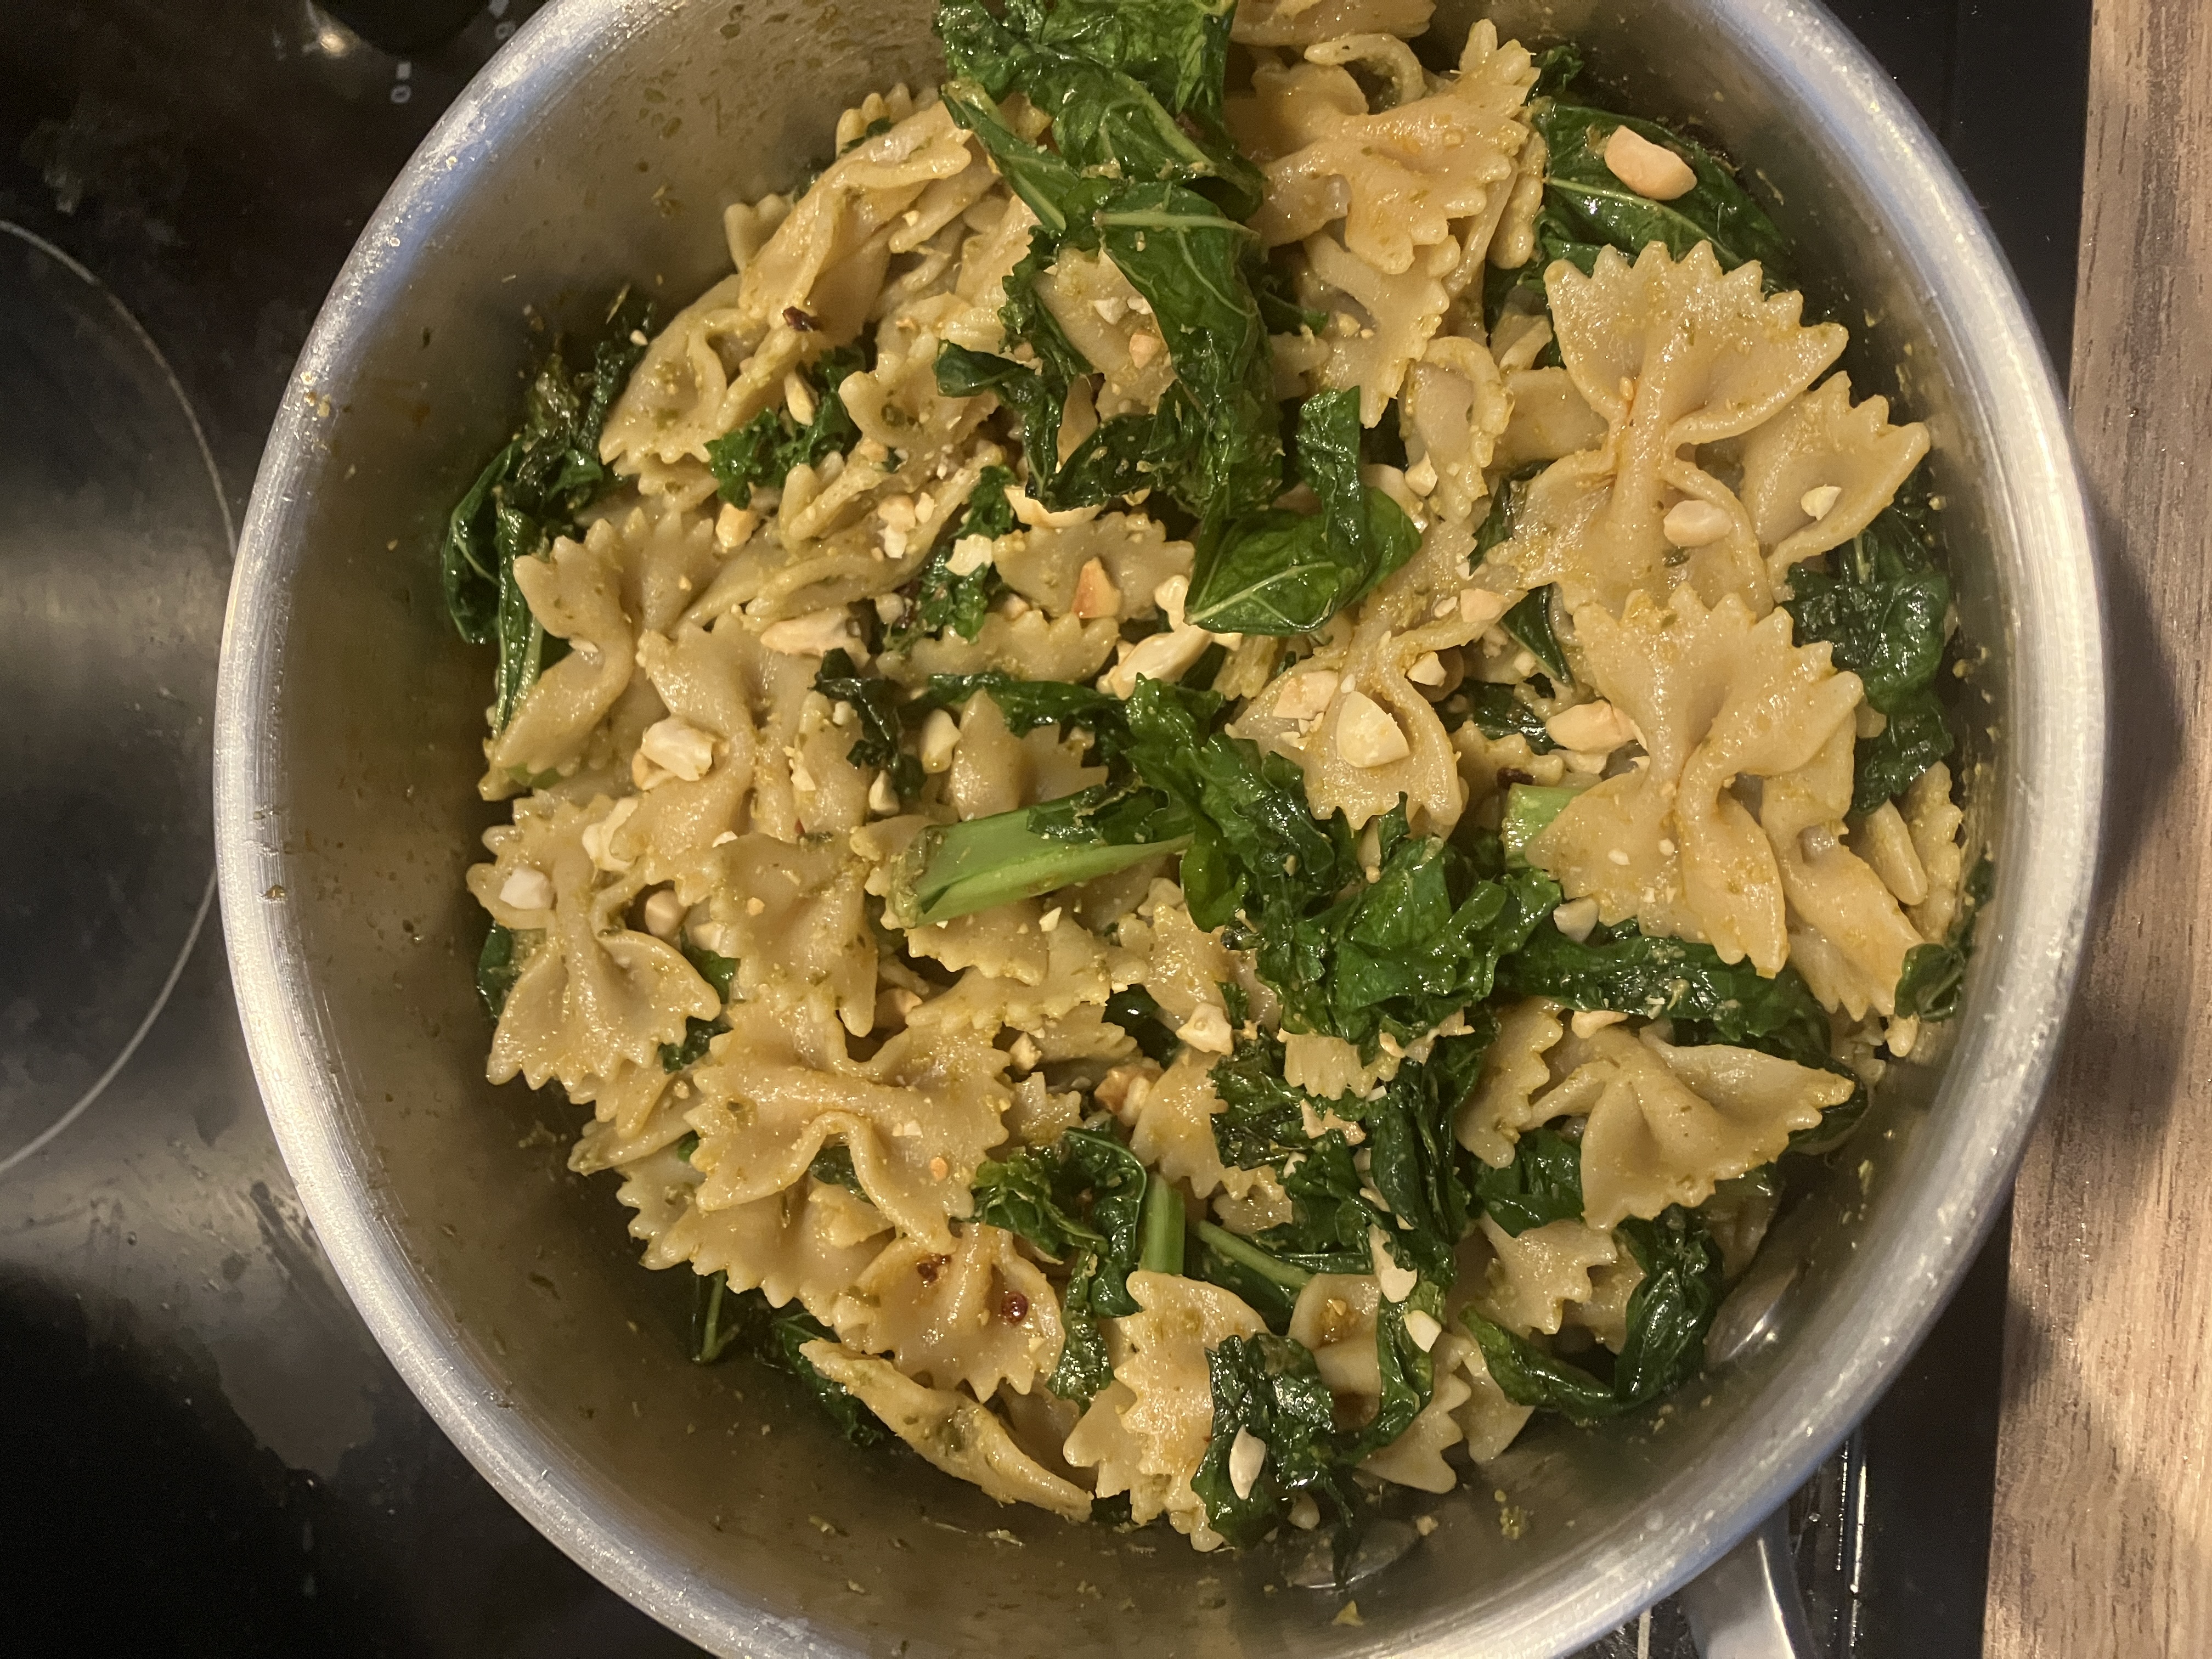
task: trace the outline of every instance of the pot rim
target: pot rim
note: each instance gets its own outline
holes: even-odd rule
[[[1802,1334],[1741,1419],[1743,1457],[1707,1460],[1656,1494],[1665,1507],[1583,1542],[1617,1549],[1605,1572],[1563,1569],[1523,1587],[1520,1615],[1485,1625],[1486,1652],[1566,1652],[1625,1621],[1703,1571],[1793,1492],[1871,1404],[1935,1318],[2004,1201],[2051,1068],[2082,947],[2094,874],[2106,744],[2101,605],[2091,529],[2060,392],[2006,262],[1948,159],[1887,76],[1831,15],[1807,0],[1696,0],[1794,114],[1829,129],[1891,207],[1895,254],[1948,315],[1963,350],[1947,365],[1960,400],[1987,423],[1993,500],[2013,520],[2002,604],[2014,645],[2003,857],[1986,917],[2004,945],[1985,956],[1927,1128],[1943,1138],[1907,1224],[1858,1256],[1850,1271],[1885,1288],[1857,1297],[1856,1318]],[[504,1405],[503,1390],[446,1319],[385,1219],[372,1168],[355,1135],[295,915],[262,896],[283,877],[282,837],[263,825],[284,772],[276,710],[305,501],[327,462],[314,404],[295,390],[274,422],[239,545],[222,650],[215,739],[215,805],[223,919],[241,1018],[270,1121],[316,1232],[362,1315],[404,1379],[473,1466],[553,1543],[625,1598],[703,1647],[790,1659],[841,1651],[816,1632],[763,1613],[653,1541],[617,1484],[572,1462],[548,1435]],[[339,394],[357,373],[368,322],[407,285],[416,250],[459,203],[470,160],[514,143],[548,116],[587,66],[660,18],[668,0],[554,0],[478,75],[422,144],[362,232],[303,349],[295,387]],[[1439,1620],[1399,1650],[1434,1659],[1464,1651],[1468,1632]]]

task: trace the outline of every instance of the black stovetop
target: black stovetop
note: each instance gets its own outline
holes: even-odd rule
[[[359,228],[417,140],[535,0],[353,0],[326,11],[306,0],[85,0],[7,8],[0,26],[0,383],[70,359],[58,340],[85,330],[107,354],[98,372],[0,388],[0,659],[71,665],[82,708],[136,716],[137,823],[90,819],[82,732],[21,733],[0,783],[0,852],[9,855],[0,958],[0,1655],[105,1653],[594,1659],[694,1651],[588,1579],[507,1509],[429,1422],[372,1342],[315,1247],[265,1123],[246,1058],[207,888],[207,747],[225,516],[241,516],[264,435],[315,311]],[[1800,1566],[1829,1656],[1978,1656],[1996,1440],[2005,1269],[2002,1224],[1941,1324],[1859,1432],[1799,1500]],[[2087,60],[2088,0],[1848,0],[1838,6],[1935,126],[1990,214],[2057,359],[2069,342]],[[1611,1659],[1688,1653],[1679,1617],[1667,1606],[1590,1650]],[[104,580],[98,560],[138,557],[144,604],[46,601]],[[131,686],[150,638],[165,655],[144,699]],[[35,540],[39,583],[20,578]]]

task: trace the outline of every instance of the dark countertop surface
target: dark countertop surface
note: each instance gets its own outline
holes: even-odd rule
[[[242,515],[264,434],[323,294],[386,185],[444,106],[531,9],[532,0],[353,0],[328,12],[302,0],[86,0],[7,9],[0,30],[0,690],[15,706],[0,843],[10,854],[0,981],[0,1558],[8,1563],[0,1653],[264,1656],[642,1656],[695,1651],[603,1589],[528,1528],[460,1459],[379,1353],[317,1249],[262,1115],[232,1001],[209,878],[208,730],[229,526]],[[2006,1277],[2002,1224],[1948,1314],[1864,1426],[1799,1500],[1800,1565],[1827,1654],[1962,1659],[1979,1654]],[[1836,8],[1889,67],[1953,154],[1994,223],[2059,362],[2071,328],[2088,32],[2087,0],[1847,0]],[[1668,1606],[1590,1650],[1612,1659],[1687,1655],[1680,1620]],[[129,790],[102,790],[102,768],[129,767]]]

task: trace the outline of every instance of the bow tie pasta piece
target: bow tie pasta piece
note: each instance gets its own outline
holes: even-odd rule
[[[738,963],[733,986],[741,1000],[770,982],[827,990],[847,1030],[864,1036],[873,1027],[878,952],[864,902],[867,866],[847,848],[830,841],[788,842],[753,831],[707,849],[677,872],[676,891],[689,910],[690,935],[708,949]]]
[[[1170,1181],[1185,1183],[1201,1201],[1218,1191],[1239,1200],[1266,1183],[1272,1186],[1272,1171],[1224,1164],[1211,1120],[1226,1109],[1212,1085],[1212,1071],[1219,1056],[1185,1046],[1163,1075],[1129,1088],[1115,1114],[1130,1129],[1130,1148],[1138,1158]]]
[[[1608,1231],[1626,1217],[1654,1218],[1673,1203],[1693,1209],[1711,1195],[1717,1183],[1772,1161],[1784,1150],[1792,1132],[1818,1124],[1823,1110],[1850,1097],[1851,1080],[1759,1052],[1720,1045],[1673,1048],[1647,1032],[1637,1037],[1610,1026],[1572,1043],[1576,1070],[1559,1086],[1560,1105],[1587,1113],[1580,1158],[1585,1219],[1589,1227]]]
[[[1159,522],[1139,514],[1106,514],[1077,525],[1038,526],[998,538],[993,562],[1008,587],[1054,617],[1074,614],[1085,620],[1110,616],[1124,619],[1148,618],[1159,613],[1155,594],[1170,578],[1189,575],[1194,550],[1190,542],[1170,539]],[[1087,574],[1095,562],[1097,574]]]
[[[1269,246],[1305,240],[1338,219],[1344,221],[1344,246],[1351,255],[1385,275],[1402,275],[1414,264],[1416,250],[1452,244],[1454,224],[1479,223],[1486,245],[1514,179],[1516,158],[1530,136],[1522,107],[1536,75],[1528,53],[1516,42],[1500,47],[1494,26],[1484,21],[1470,30],[1457,73],[1428,94],[1375,113],[1349,71],[1323,61],[1256,69],[1250,100],[1237,100],[1231,117],[1237,135],[1262,162],[1266,198],[1252,225]],[[1316,46],[1308,58],[1344,55]]]
[[[910,951],[958,935],[963,923],[1014,912],[1030,923],[1027,933],[969,934],[969,965],[955,985],[908,1012],[908,1028],[918,1033],[969,1030],[989,1036],[1006,1027],[1037,1034],[1083,1008],[1102,1006],[1115,990],[1134,981],[1136,959],[1106,944],[1066,916],[1049,933],[1037,929],[1037,901],[1024,901],[909,933]]]
[[[1774,419],[1838,357],[1848,338],[1840,325],[1802,325],[1801,295],[1765,295],[1756,263],[1723,275],[1708,243],[1676,261],[1656,243],[1631,264],[1613,249],[1601,252],[1590,276],[1560,260],[1545,273],[1563,366],[1577,395],[1607,429],[1603,443],[1558,461],[1530,483],[1507,556],[1530,586],[1556,580],[1577,611],[1594,600],[1618,611],[1632,591],[1661,592],[1686,579],[1713,601],[1735,592],[1763,615],[1772,598],[1755,527],[1741,504],[1685,450],[1739,437]],[[1698,501],[1719,514],[1717,534],[1699,528],[1694,544],[1676,546],[1665,529],[1671,506]]]
[[[1297,763],[1304,774],[1308,805],[1318,818],[1342,810],[1355,830],[1405,801],[1410,823],[1419,834],[1446,836],[1457,823],[1468,803],[1454,746],[1432,705],[1408,674],[1427,657],[1479,638],[1494,612],[1474,621],[1465,607],[1454,603],[1441,619],[1434,614],[1440,598],[1458,598],[1474,538],[1468,526],[1440,520],[1428,526],[1418,554],[1363,604],[1347,643],[1338,652],[1324,651],[1270,684],[1229,729]],[[1308,714],[1306,700],[1326,697],[1319,710]],[[1296,718],[1279,713],[1287,697]]]
[[[611,414],[601,439],[601,458],[625,474],[637,471],[648,456],[670,464],[687,456],[703,463],[709,444],[781,398],[785,377],[826,348],[851,340],[869,317],[901,230],[921,231],[902,222],[934,182],[971,176],[951,193],[973,187],[978,198],[990,185],[969,172],[983,165],[941,102],[930,106],[843,153],[779,220],[773,232],[737,274],[711,289],[657,336]],[[939,195],[932,208],[940,210],[951,196]]]
[[[1454,1414],[1470,1460],[1479,1467],[1488,1464],[1502,1455],[1533,1415],[1534,1407],[1518,1404],[1507,1397],[1491,1376],[1479,1348],[1468,1341],[1464,1350],[1456,1349],[1462,1374],[1469,1388],[1468,1396]]]
[[[1929,767],[1906,793],[1903,814],[1915,853],[1926,878],[1926,897],[1907,913],[1924,939],[1936,944],[1947,941],[1961,908],[1965,866],[1963,835],[1965,814],[1952,799],[1952,775],[1948,763],[1940,761]]]
[[[1076,1468],[1097,1469],[1099,1497],[1131,1492],[1133,1517],[1140,1525],[1164,1510],[1173,1525],[1202,1551],[1218,1547],[1223,1540],[1207,1524],[1206,1507],[1189,1485],[1211,1439],[1213,1413],[1207,1352],[1231,1336],[1253,1337],[1266,1330],[1265,1322],[1239,1298],[1220,1287],[1174,1275],[1140,1271],[1128,1275],[1128,1289],[1142,1311],[1113,1322],[1124,1352],[1115,1357],[1115,1385],[1098,1395],[1066,1444],[1067,1462]]]
[[[1092,1495],[1044,1468],[1016,1446],[1005,1424],[986,1407],[955,1390],[928,1388],[907,1377],[889,1362],[857,1353],[842,1345],[817,1340],[801,1345],[800,1352],[822,1375],[845,1387],[914,1449],[941,1471],[976,1486],[1000,1504],[1030,1503],[1074,1522],[1089,1519]]]
[[[1571,898],[1595,897],[1607,924],[1635,915],[1644,931],[1710,942],[1729,963],[1749,957],[1763,975],[1777,974],[1787,958],[1784,894],[1771,845],[1731,787],[1741,778],[1769,778],[1804,765],[1839,728],[1847,733],[1862,689],[1856,676],[1834,672],[1826,644],[1793,647],[1788,613],[1774,610],[1755,624],[1745,603],[1731,595],[1709,611],[1687,587],[1664,605],[1639,592],[1618,620],[1596,604],[1574,613],[1589,679],[1640,732],[1650,763],[1601,781],[1579,795],[1529,844],[1529,860],[1553,876]]]
[[[849,1151],[862,1190],[902,1232],[948,1254],[953,1243],[948,1219],[969,1215],[974,1169],[1006,1134],[999,1119],[1011,1099],[1002,1080],[1007,1056],[974,1034],[902,1032],[866,1061],[851,1060],[827,990],[770,985],[732,1012],[738,1030],[717,1040],[709,1061],[693,1074],[703,1102],[686,1115],[701,1139],[691,1162],[708,1176],[699,1202],[715,1209],[766,1197],[796,1182],[826,1143],[836,1139]]]
[[[1085,745],[1062,737],[1054,725],[1041,726],[1018,736],[1010,732],[996,701],[987,692],[971,696],[959,720],[959,738],[946,778],[946,799],[961,820],[988,817],[1066,796],[1107,780],[1105,769],[1085,764]]]
[[[1559,1044],[1564,1034],[1562,1006],[1546,999],[1530,997],[1515,1004],[1499,1017],[1498,1034],[1485,1052],[1476,1086],[1455,1115],[1455,1134],[1460,1144],[1490,1166],[1502,1169],[1512,1163],[1520,1132],[1541,1123],[1532,1101],[1551,1081],[1546,1054]]]
[[[617,1198],[634,1210],[629,1234],[645,1243],[641,1265],[657,1270],[687,1263],[697,1275],[722,1272],[732,1293],[759,1288],[774,1306],[782,1307],[796,1297],[812,1316],[827,1321],[847,1287],[881,1254],[889,1221],[841,1188],[810,1180],[763,1199],[711,1211],[696,1202],[700,1176],[671,1150],[628,1164]]]
[[[1863,1018],[1869,1006],[1886,1017],[1894,1012],[1894,994],[1908,952],[1924,942],[1878,874],[1844,843],[1844,817],[1851,805],[1853,729],[1847,723],[1802,768],[1768,780],[1763,792],[1760,820],[1774,852],[1792,917],[1790,951],[1826,1007]]]
[[[535,921],[541,930],[507,996],[493,1042],[487,1076],[496,1084],[521,1074],[533,1089],[554,1079],[584,1099],[629,1064],[657,1063],[660,1044],[682,1041],[687,1018],[711,1018],[720,1012],[722,1000],[676,949],[657,939],[629,929],[622,919],[644,884],[636,873],[604,878],[588,848],[599,844],[623,805],[599,797],[587,807],[540,796],[518,805],[514,823],[485,832],[495,863],[471,867],[471,890],[495,914]],[[499,897],[524,868],[538,874],[552,901],[543,911],[514,911]]]
[[[1231,36],[1238,44],[1261,46],[1304,46],[1354,33],[1377,33],[1411,40],[1428,30],[1435,0],[1239,0]]]
[[[1015,1393],[1026,1393],[1058,1364],[1064,1334],[1058,1301],[1043,1273],[1015,1250],[1013,1236],[996,1227],[970,1224],[956,1237],[951,1252],[939,1252],[920,1240],[902,1237],[891,1243],[854,1279],[829,1319],[842,1341],[861,1352],[888,1352],[903,1373],[939,1387],[966,1386],[979,1400],[988,1401],[1002,1382]]]
[[[572,1096],[574,1103],[592,1104],[595,1115],[571,1148],[567,1165],[574,1173],[589,1175],[629,1164],[682,1139],[689,1128],[681,1114],[692,1100],[688,1084],[679,1096],[675,1087],[677,1079],[657,1061],[628,1066],[598,1088],[588,1103]]]
[[[969,675],[995,669],[1024,678],[1087,682],[1095,677],[1110,658],[1120,638],[1118,622],[1111,616],[1086,620],[1072,616],[1049,617],[1040,609],[1030,609],[1013,617],[997,609],[987,614],[975,640],[968,641],[949,629],[942,636],[922,635],[903,653],[887,654],[881,661],[884,673],[903,685],[919,689],[933,675]]]
[[[1602,1345],[1617,1355],[1625,1348],[1627,1338],[1626,1313],[1629,1300],[1644,1277],[1644,1270],[1625,1249],[1612,1262],[1594,1268],[1589,1274],[1590,1294],[1585,1298],[1568,1304],[1565,1312],[1566,1323],[1589,1329]]]
[[[1433,1378],[1430,1400],[1399,1437],[1370,1455],[1358,1466],[1362,1473],[1436,1495],[1449,1492],[1457,1486],[1457,1472],[1443,1455],[1466,1437],[1459,1416],[1472,1401],[1474,1390],[1464,1372],[1468,1352],[1476,1346],[1469,1338],[1448,1331],[1437,1338],[1429,1354]]]
[[[1429,510],[1448,520],[1467,520],[1489,495],[1486,475],[1514,411],[1514,398],[1489,349],[1478,341],[1455,336],[1439,336],[1430,340],[1420,360],[1409,366],[1402,386],[1402,410],[1410,471],[1426,465],[1437,479],[1426,500]]]
[[[1876,396],[1853,406],[1849,376],[1838,373],[1745,438],[1741,495],[1766,555],[1770,580],[1778,586],[1795,564],[1841,545],[1867,528],[1927,453],[1930,439],[1923,424],[1890,425],[1887,399]]]
[[[604,520],[592,527],[582,542],[562,537],[545,557],[516,560],[514,580],[545,632],[569,642],[571,649],[528,686],[507,726],[486,743],[487,769],[478,790],[487,800],[507,798],[532,780],[577,769],[602,721],[629,684],[635,665],[635,633],[623,603],[623,550],[616,527]]]
[[[1592,1269],[1610,1266],[1622,1252],[1609,1233],[1575,1220],[1554,1221],[1511,1236],[1486,1212],[1480,1220],[1480,1231],[1490,1247],[1490,1258],[1474,1285],[1473,1304],[1484,1317],[1516,1333],[1556,1334],[1564,1322],[1565,1304],[1589,1302],[1593,1297]]]

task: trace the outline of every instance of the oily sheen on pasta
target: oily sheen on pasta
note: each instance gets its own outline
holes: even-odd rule
[[[477,981],[494,1019],[486,1075],[562,1091],[583,1112],[571,1168],[611,1177],[646,1267],[693,1275],[702,1363],[738,1351],[795,1377],[857,1443],[893,1437],[1000,1502],[1176,1529],[1202,1551],[1329,1525],[1344,1545],[1382,1493],[1510,1480],[1510,1446],[1540,1414],[1578,1425],[1644,1411],[1702,1368],[1705,1328],[1791,1193],[1843,1145],[1884,1073],[1955,1011],[1986,869],[1970,861],[1950,725],[1935,690],[1956,653],[1925,429],[1836,370],[1847,327],[1808,310],[1783,235],[1726,162],[1661,123],[1601,108],[1570,45],[1429,37],[1426,0],[946,2],[941,84],[887,88],[821,120],[827,163],[803,185],[725,210],[729,274],[666,317],[629,291],[535,372],[522,425],[454,509],[443,553],[447,596],[463,637],[498,649],[480,793],[503,811],[466,883],[490,920]]]

